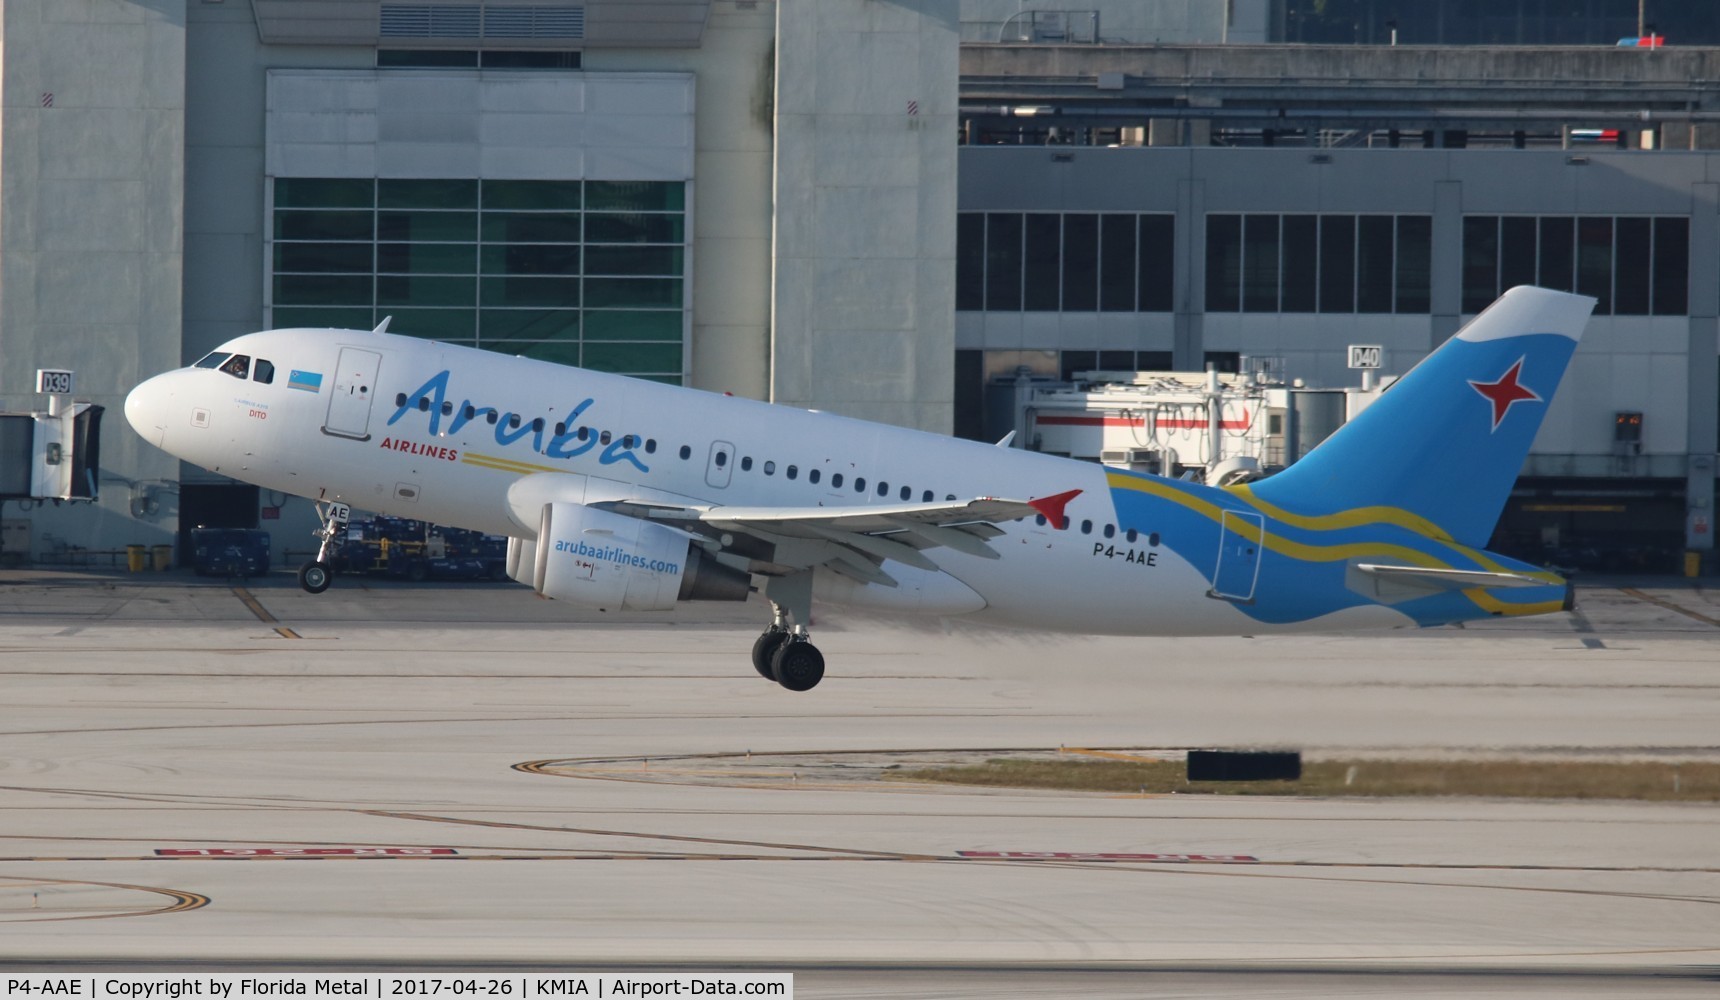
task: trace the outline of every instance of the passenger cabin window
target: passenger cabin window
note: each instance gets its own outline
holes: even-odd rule
[[[247,355],[233,355],[220,365],[220,370],[238,379],[245,380],[249,372],[250,359]]]
[[[821,474],[820,470],[816,469],[811,469],[808,474],[808,481],[813,484],[817,484],[820,480]],[[841,485],[838,481],[835,485]]]
[[[691,453],[691,447],[684,445],[679,450],[679,455],[682,460],[689,460]]]
[[[275,368],[272,362],[262,359],[257,359],[253,368],[252,380],[265,384],[272,384]]]
[[[833,488],[840,488],[843,483],[843,475],[840,473],[834,473],[831,478],[831,484]]]
[[[740,465],[741,471],[750,471],[752,467],[753,461],[750,455],[742,458]]]
[[[193,367],[207,369],[213,369],[219,367],[231,354],[224,352],[212,352],[196,362]]]

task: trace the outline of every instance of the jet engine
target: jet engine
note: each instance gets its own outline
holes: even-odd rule
[[[654,611],[671,609],[679,600],[745,600],[750,592],[750,575],[709,558],[688,534],[663,525],[575,503],[552,503],[543,505],[532,572],[535,589],[544,596],[602,610]]]
[[[523,584],[535,585],[535,561],[537,545],[536,540],[510,536],[507,543],[506,560],[506,572],[510,579]]]

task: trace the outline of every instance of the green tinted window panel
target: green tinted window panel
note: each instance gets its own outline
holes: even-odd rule
[[[593,308],[681,307],[682,303],[682,279],[665,278],[586,278],[584,287],[586,304]]]
[[[579,343],[574,340],[518,343],[509,348],[508,352],[522,355],[526,357],[571,366],[579,366]]]
[[[485,212],[482,221],[482,238],[485,242],[500,243],[577,243],[580,239],[580,216],[575,213],[511,213]]]
[[[278,240],[337,241],[363,240],[368,241],[374,238],[374,213],[370,211],[277,210],[274,214],[274,238]]]
[[[413,50],[379,49],[377,53],[377,66],[383,68],[455,68],[478,67],[480,54],[474,50]]]
[[[489,337],[482,341],[483,349],[500,353],[540,357],[552,350],[567,360],[559,362],[577,366],[578,337],[570,336],[547,341],[528,335],[520,337]],[[534,354],[533,350],[543,349],[543,353]]]
[[[482,183],[483,207],[487,210],[502,209],[556,211],[577,210],[581,208],[580,181],[513,181],[489,180]]]
[[[489,244],[482,247],[480,262],[484,275],[550,275],[571,276],[579,274],[580,248],[576,246],[549,245]]]
[[[480,337],[486,349],[491,349],[492,343],[505,341],[571,339],[577,338],[579,330],[579,313],[573,310],[495,309],[482,309],[480,313]]]
[[[379,273],[446,274],[475,274],[477,266],[477,248],[474,244],[383,243],[376,247],[376,268]]]
[[[477,208],[478,182],[474,180],[419,180],[383,179],[378,181],[378,204],[380,208],[431,209],[473,209]]]
[[[274,328],[324,328],[362,330],[372,330],[376,324],[371,308],[287,307],[278,306],[273,309],[271,323]]]
[[[682,348],[680,344],[625,343],[599,343],[585,341],[582,353],[582,367],[600,371],[624,373],[657,373],[662,374],[679,373],[682,362]]]
[[[685,209],[685,184],[681,182],[625,181],[587,181],[586,186],[586,206],[592,210],[635,211],[680,211]]]
[[[679,341],[683,338],[684,314],[681,310],[657,311],[586,310],[584,317],[586,338],[594,340]]]
[[[666,276],[679,277],[684,274],[684,248],[677,246],[589,246],[585,254],[585,273],[592,275],[645,276]]]
[[[371,208],[374,204],[375,181],[367,178],[354,179],[276,178],[274,188],[274,202],[276,207],[321,208]]]
[[[442,341],[472,341],[474,336],[476,311],[471,309],[452,309],[385,307],[377,310],[378,316],[393,316],[388,332],[398,334]]]
[[[282,243],[274,243],[274,268],[275,272],[369,273],[372,268],[372,246],[364,243]]]
[[[368,275],[356,276],[318,274],[320,275],[275,275],[273,301],[277,305],[322,305],[369,306],[372,301],[372,277]]]
[[[434,276],[379,275],[376,280],[378,307],[405,306],[476,306],[476,279],[470,277]]]
[[[678,374],[640,374],[631,376],[641,380],[655,382],[668,385],[679,386],[683,384],[683,377]]]
[[[508,277],[483,277],[481,285],[482,306],[511,306],[578,307],[580,298],[579,278],[506,276]]]
[[[471,212],[401,211],[380,211],[377,217],[378,240],[468,242],[475,241],[477,215]]]
[[[586,242],[591,243],[659,243],[684,244],[684,218],[679,215],[657,215],[602,213],[587,213],[586,218]]]

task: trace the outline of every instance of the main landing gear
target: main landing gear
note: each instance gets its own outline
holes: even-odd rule
[[[790,576],[772,578],[765,589],[774,611],[773,624],[755,641],[752,651],[752,663],[759,674],[791,691],[802,692],[815,687],[824,677],[824,659],[821,652],[810,642],[806,622],[810,617],[812,572],[805,571]]]
[[[317,507],[318,515],[323,525],[313,534],[321,539],[316,559],[299,567],[298,576],[299,584],[306,591],[313,594],[319,594],[327,590],[331,583],[333,574],[331,559],[338,539],[344,537],[350,516],[350,508],[345,504],[336,502],[324,503],[318,502]]]

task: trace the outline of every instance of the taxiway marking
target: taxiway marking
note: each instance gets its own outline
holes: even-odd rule
[[[274,617],[246,587],[235,585],[231,590],[249,610],[263,623],[274,626],[274,631],[282,637],[289,639],[301,639],[302,637],[291,628],[280,625],[279,620]]]

